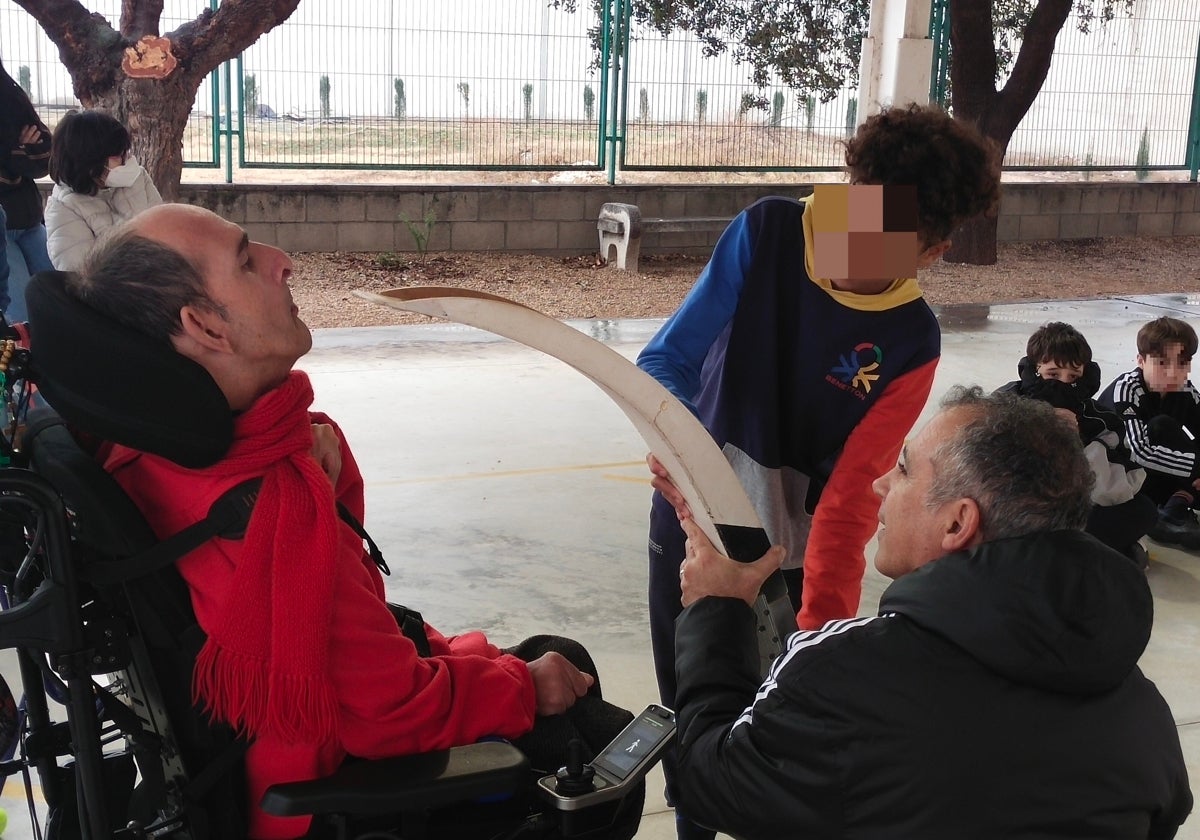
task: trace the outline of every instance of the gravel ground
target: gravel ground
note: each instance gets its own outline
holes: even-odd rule
[[[503,253],[453,253],[426,255],[351,253],[294,253],[293,295],[307,323],[313,328],[367,326],[425,322],[429,319],[364,302],[353,295],[355,289],[378,291],[396,287],[438,285],[470,288],[508,297],[558,318],[665,317],[674,311],[703,266],[705,260],[681,255],[643,255],[639,275],[607,268],[595,254],[559,258]],[[972,266],[941,263],[921,273],[921,284],[931,304],[1000,303],[1027,300],[1099,298],[1143,294],[1200,292],[1200,237],[1096,239],[1001,244],[996,266]]]

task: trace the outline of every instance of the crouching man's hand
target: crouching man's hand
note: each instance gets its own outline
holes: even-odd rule
[[[543,715],[559,714],[570,708],[578,698],[584,696],[595,680],[591,675],[581,671],[559,653],[551,651],[528,663],[528,668],[534,684],[537,703],[536,714]]]
[[[739,598],[752,606],[765,580],[780,567],[785,555],[784,548],[772,546],[763,557],[751,563],[741,563],[719,554],[693,518],[685,518],[680,522],[687,537],[685,558],[680,570],[682,597],[682,605],[686,607],[706,596]]]

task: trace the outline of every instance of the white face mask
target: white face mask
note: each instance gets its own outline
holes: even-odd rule
[[[107,188],[122,188],[132,186],[144,170],[133,155],[129,155],[123,165],[108,170],[104,185]]]

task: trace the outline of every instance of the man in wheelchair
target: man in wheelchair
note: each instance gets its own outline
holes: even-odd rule
[[[82,273],[53,275],[68,300],[159,349],[166,365],[179,365],[200,411],[179,411],[187,452],[173,457],[118,443],[103,442],[96,455],[162,540],[206,519],[214,505],[230,498],[252,508],[242,531],[205,540],[176,561],[204,637],[192,671],[192,699],[211,721],[227,726],[250,743],[244,754],[249,838],[289,838],[317,832],[309,817],[270,814],[259,804],[272,785],[327,777],[350,759],[382,759],[450,748],[492,738],[512,740],[537,772],[553,772],[568,761],[568,743],[579,740],[588,761],[632,719],[629,713],[602,700],[593,665],[584,648],[569,640],[541,635],[505,652],[477,632],[448,638],[422,622],[418,613],[386,603],[380,570],[387,567],[362,526],[364,482],[346,440],[330,418],[308,411],[314,396],[307,376],[292,367],[311,347],[312,337],[290,296],[290,258],[275,248],[251,241],[242,229],[201,208],[167,204],[142,213],[97,245]],[[638,785],[608,824],[591,836],[631,837],[638,826],[644,786]],[[528,783],[497,809],[502,822],[528,827],[536,804],[532,772]],[[477,806],[486,836],[501,835],[486,804]],[[35,360],[43,340],[36,305],[31,320]],[[468,834],[462,825],[447,830],[455,837]],[[148,400],[170,399],[152,391]]]

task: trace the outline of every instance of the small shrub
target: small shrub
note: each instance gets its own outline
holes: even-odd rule
[[[331,105],[330,101],[331,87],[328,75],[322,75],[319,80],[319,85],[320,107],[322,119],[329,119],[331,115]]]
[[[402,120],[406,118],[407,110],[406,88],[404,79],[398,77],[393,79],[394,97],[394,118]]]
[[[257,82],[255,74],[246,74],[243,80],[243,101],[244,115],[250,117],[258,117],[259,114]]]
[[[459,81],[456,86],[456,88],[462,100],[463,104],[464,114],[469,113],[470,101],[470,84],[464,81]]]
[[[647,121],[650,114],[650,109],[647,89],[643,87],[640,89],[639,96],[639,119],[642,121]]]
[[[768,106],[767,100],[762,96],[749,91],[741,93],[737,116],[737,121],[741,123],[752,110],[765,110]]]
[[[1138,181],[1145,181],[1149,176],[1150,149],[1148,134],[1148,128],[1144,128],[1141,136],[1137,153],[1135,174]]]
[[[18,85],[24,90],[27,95],[32,96],[31,75],[30,68],[26,65],[21,65],[18,69]]]
[[[591,85],[584,86],[583,93],[583,104],[585,113],[585,117],[588,122],[593,122],[595,118],[594,106],[595,104],[595,94]]]
[[[808,134],[812,134],[814,129],[815,113],[817,101],[813,95],[807,95],[804,102],[806,121],[806,130]]]
[[[529,123],[532,119],[533,84],[529,83],[525,83],[522,87],[522,96],[524,120]]]
[[[701,89],[697,91],[695,99],[696,119],[697,123],[701,124],[705,123],[707,109],[708,95],[706,89]]]
[[[772,98],[770,121],[770,127],[777,128],[781,127],[783,109],[785,102],[785,94],[781,91],[776,91]]]
[[[845,124],[846,136],[852,136],[855,132],[857,124],[858,101],[856,97],[851,97],[848,102],[845,120]]]
[[[431,209],[427,211],[423,219],[418,222],[411,221],[406,215],[401,214],[400,219],[407,229],[414,242],[415,249],[422,263],[426,260],[429,240],[438,221],[435,211]]]
[[[375,259],[376,264],[385,269],[394,270],[402,268],[407,265],[407,260],[402,256],[394,252],[386,252],[378,254]]]

